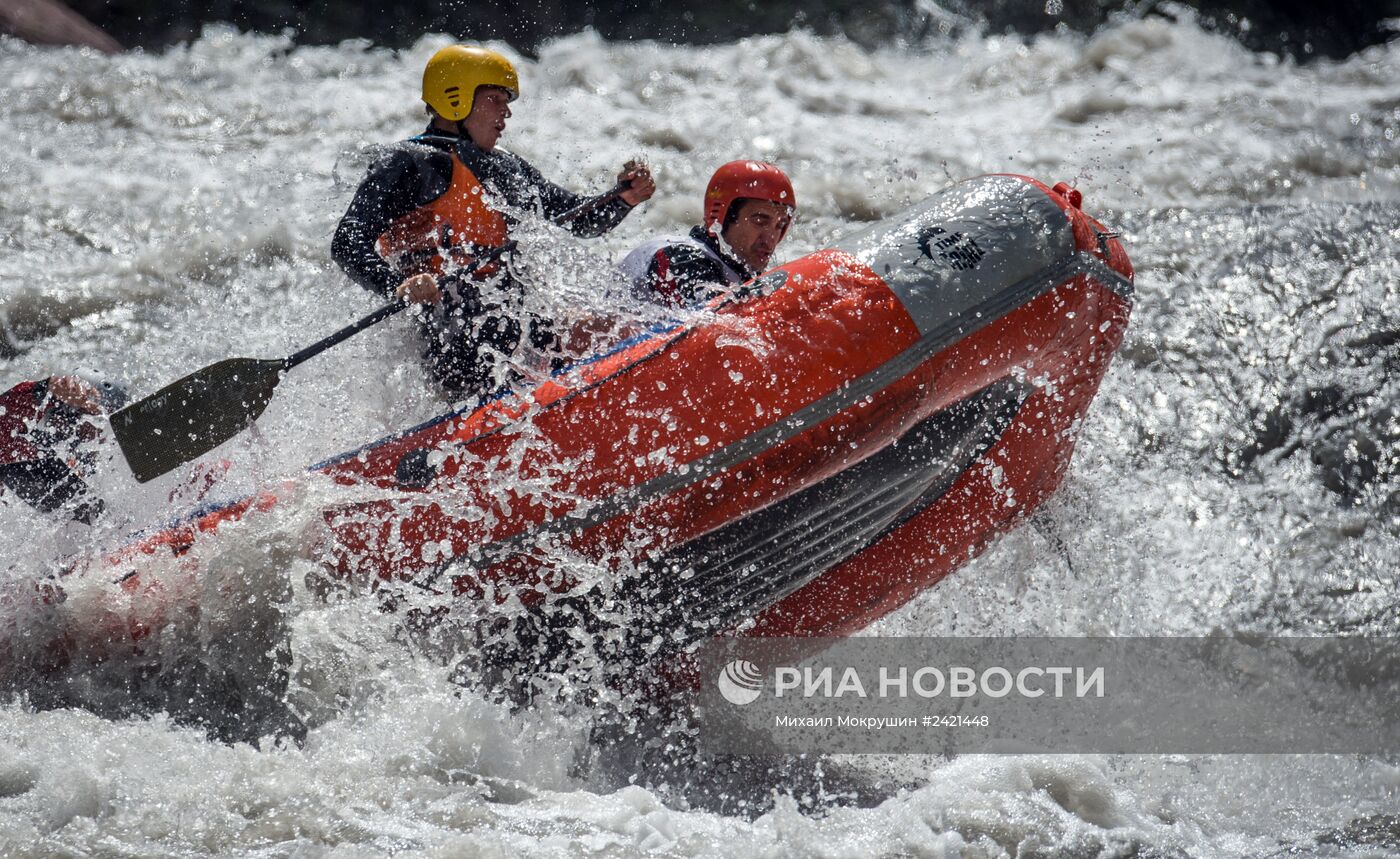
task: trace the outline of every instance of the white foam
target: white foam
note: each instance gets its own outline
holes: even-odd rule
[[[718,163],[743,156],[775,161],[793,176],[801,212],[778,256],[791,259],[970,174],[1005,170],[1078,185],[1090,212],[1137,219],[1127,241],[1140,275],[1134,325],[1085,426],[1068,482],[1044,513],[1058,525],[1073,571],[1042,532],[1023,527],[876,630],[912,634],[1177,634],[1268,625],[1316,607],[1318,581],[1370,580],[1373,597],[1339,612],[1381,617],[1395,586],[1378,575],[1400,551],[1394,525],[1339,507],[1299,456],[1241,482],[1216,469],[1216,443],[1237,424],[1239,399],[1306,376],[1288,342],[1323,348],[1332,327],[1396,308],[1394,260],[1384,234],[1400,195],[1399,43],[1305,66],[1248,51],[1184,18],[1117,22],[1093,37],[1053,32],[1029,40],[970,33],[923,47],[873,51],[799,32],[707,47],[607,43],[591,33],[547,43],[537,61],[515,54],[524,87],[503,141],[567,187],[603,191],[626,159],[643,154],[658,175],[659,195],[602,241],[578,241],[548,227],[525,232],[543,310],[609,311],[607,263],[650,234],[683,230],[699,217],[701,188]],[[1130,852],[1131,845],[1192,855],[1261,855],[1367,813],[1393,812],[1398,781],[1394,764],[1365,758],[899,758],[887,768],[923,786],[869,809],[841,809],[814,819],[787,799],[758,820],[668,809],[647,790],[589,784],[570,769],[583,744],[574,720],[548,712],[511,713],[447,682],[446,670],[395,641],[397,621],[362,594],[326,605],[302,585],[315,566],[300,553],[314,496],[233,542],[220,563],[240,569],[233,592],[205,594],[206,617],[166,630],[176,653],[203,646],[223,631],[259,622],[270,601],[288,610],[293,705],[311,726],[306,748],[218,744],[165,718],[107,721],[80,710],[31,713],[18,703],[0,709],[0,852],[279,855],[658,853],[729,856],[741,845],[762,855],[980,854]],[[448,38],[434,35],[405,50],[293,46],[289,40],[212,28],[188,47],[107,57],[0,40],[0,324],[27,349],[3,365],[6,382],[83,365],[126,378],[139,393],[225,356],[281,357],[378,306],[330,263],[328,240],[376,144],[416,133],[424,120],[415,95],[421,62]],[[396,318],[296,370],[254,434],[228,446],[228,489],[241,491],[444,410],[419,368],[412,323]],[[112,463],[98,479],[114,515],[90,540],[112,542],[124,529],[179,513],[165,498],[181,476],[140,488]],[[6,505],[0,523],[4,576],[31,575],[68,550],[37,515]],[[1379,201],[1375,244],[1358,239],[1333,255],[1294,217],[1293,206]],[[1293,236],[1297,246],[1260,263],[1248,250]],[[1309,295],[1344,277],[1335,303],[1309,310]],[[1196,218],[1192,212],[1238,210],[1241,220]]]

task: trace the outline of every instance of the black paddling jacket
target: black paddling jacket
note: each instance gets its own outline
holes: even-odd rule
[[[438,201],[454,184],[454,153],[459,164],[469,170],[468,180],[481,185],[490,195],[517,211],[532,211],[551,221],[592,198],[574,194],[546,180],[533,166],[518,156],[498,147],[487,153],[466,138],[455,136],[430,127],[424,134],[391,146],[370,168],[339,225],[332,242],[331,255],[353,280],[367,289],[389,297],[410,272],[402,270],[381,254],[381,238],[413,213]],[[563,226],[580,237],[596,237],[612,229],[625,218],[631,207],[619,198],[598,205]],[[491,213],[492,217],[502,217],[507,228],[517,221],[511,212]]]
[[[631,282],[634,294],[640,299],[671,306],[686,306],[719,295],[726,286],[734,286],[750,279],[757,274],[723,247],[717,237],[703,226],[695,226],[684,236],[666,236],[644,243],[626,256],[619,267]]]

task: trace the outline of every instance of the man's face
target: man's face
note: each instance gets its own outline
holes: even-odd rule
[[[472,109],[465,121],[466,129],[471,140],[484,151],[492,151],[505,127],[505,121],[512,115],[509,106],[510,92],[504,88],[492,86],[482,86],[477,88]]]
[[[739,208],[737,218],[721,233],[732,252],[758,273],[764,271],[791,223],[792,210],[783,204],[759,199],[740,199],[733,204]]]

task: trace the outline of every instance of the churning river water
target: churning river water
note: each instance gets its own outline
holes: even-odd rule
[[[525,236],[537,301],[550,313],[607,308],[609,264],[642,238],[697,222],[702,185],[717,163],[744,156],[776,161],[794,177],[801,213],[778,257],[790,260],[967,176],[1006,171],[1077,185],[1089,211],[1120,232],[1137,268],[1137,298],[1128,334],[1083,427],[1070,475],[1040,516],[1051,528],[1020,528],[871,631],[888,635],[1400,634],[1400,381],[1400,42],[1305,65],[1249,51],[1183,17],[1116,22],[1091,35],[1062,32],[1029,39],[973,34],[875,51],[798,32],[709,47],[609,43],[587,33],[546,44],[537,61],[517,56],[524,88],[502,142],[566,187],[604,190],[624,160],[644,156],[658,174],[659,194],[603,240],[579,241],[543,227]],[[721,814],[590,770],[579,720],[544,708],[513,713],[451,683],[444,668],[396,640],[394,619],[359,600],[325,603],[301,585],[310,564],[274,534],[228,548],[250,589],[290,590],[291,697],[309,729],[304,743],[222,744],[161,714],[107,720],[88,710],[0,704],[0,856],[325,856],[498,855],[1375,856],[1400,853],[1400,758],[1389,756],[1007,756],[844,758],[841,767],[877,771],[903,786],[868,808],[811,802],[821,785],[786,784],[762,814]],[[83,366],[124,379],[140,393],[225,356],[284,356],[377,306],[330,262],[329,238],[377,144],[419,131],[418,73],[443,36],[395,53],[354,43],[319,48],[215,27],[189,46],[110,57],[0,40],[0,384]],[[228,487],[244,490],[444,410],[419,368],[412,325],[400,318],[364,334],[292,373],[253,435],[230,446]],[[98,528],[61,527],[10,501],[0,503],[0,573],[14,579],[180,512],[169,481],[139,487],[114,464],[97,478],[112,508]],[[211,605],[238,617],[237,595],[210,591]]]

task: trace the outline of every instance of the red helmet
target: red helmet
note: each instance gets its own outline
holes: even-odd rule
[[[786,175],[776,166],[763,162],[748,160],[728,162],[717,169],[710,180],[705,193],[704,224],[708,229],[718,225],[723,226],[733,203],[737,200],[750,198],[770,201],[796,209],[795,196],[792,184]]]

